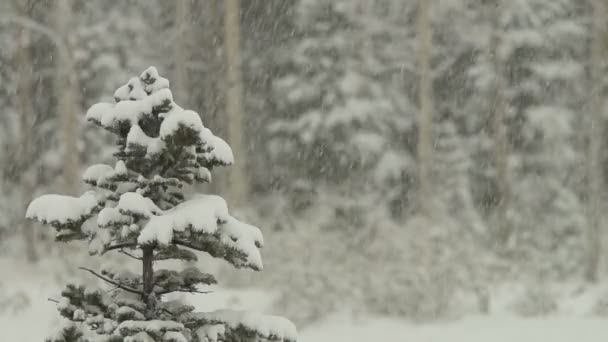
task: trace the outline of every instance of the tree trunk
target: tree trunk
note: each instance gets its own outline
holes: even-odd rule
[[[600,261],[602,235],[600,231],[601,223],[601,195],[603,183],[601,165],[601,147],[603,118],[602,93],[602,80],[604,76],[603,48],[605,29],[604,15],[606,10],[604,0],[592,0],[593,18],[590,64],[591,68],[591,108],[588,132],[589,136],[587,163],[587,185],[588,201],[587,205],[588,225],[588,249],[587,262],[585,268],[585,279],[590,282],[596,282],[598,278],[598,269]]]
[[[36,262],[38,259],[36,248],[35,236],[32,224],[25,219],[25,210],[27,205],[32,199],[34,188],[34,176],[31,171],[31,163],[33,159],[33,147],[31,143],[33,136],[34,108],[33,101],[34,97],[33,90],[33,67],[29,47],[29,36],[26,28],[20,28],[17,34],[16,41],[19,46],[15,58],[18,79],[16,97],[17,95],[17,107],[19,111],[19,122],[20,126],[19,139],[21,152],[18,158],[21,175],[20,178],[23,196],[23,213],[20,217],[19,222],[22,222],[21,226],[25,247],[26,257],[29,262]],[[28,16],[27,10],[24,5],[17,2],[17,6],[21,16]]]
[[[77,98],[78,87],[78,83],[68,36],[72,29],[71,25],[72,9],[70,0],[57,0],[55,3],[55,24],[58,36],[63,41],[63,46],[57,45],[57,56],[55,89],[57,93],[58,102],[57,107],[57,114],[60,118],[62,143],[63,147],[63,169],[64,191],[69,194],[75,195],[78,191],[80,182],[79,165],[78,137],[79,127],[78,123],[80,111]]]
[[[418,44],[418,64],[420,72],[419,81],[419,99],[417,152],[418,160],[418,203],[420,212],[426,215],[431,215],[432,195],[430,176],[430,165],[432,157],[432,136],[433,106],[433,95],[431,65],[432,33],[432,28],[430,18],[430,1],[424,0],[420,0],[419,4],[417,24]]]
[[[207,69],[205,75],[204,83],[205,87],[204,91],[205,97],[205,113],[213,122],[214,128],[219,131],[224,131],[224,127],[221,127],[222,123],[220,114],[225,106],[223,103],[223,93],[225,88],[222,83],[225,67],[220,53],[221,49],[222,23],[222,9],[217,0],[208,0],[203,3],[204,7],[205,19],[203,30],[201,36],[203,40],[204,52],[204,61]]]
[[[190,0],[175,0],[175,28],[178,33],[176,39],[176,47],[174,50],[174,72],[173,79],[171,83],[174,93],[174,97],[178,99],[180,103],[184,103],[184,105],[189,105],[189,92],[187,88],[187,75],[186,71],[187,55],[188,48],[187,44],[189,31],[187,26],[187,15],[189,11],[188,6]]]
[[[226,119],[223,114],[226,107],[224,103],[225,91],[225,71],[226,67],[223,56],[223,7],[219,0],[208,0],[201,3],[203,14],[203,22],[197,35],[201,40],[202,47],[200,57],[203,61],[205,68],[204,78],[201,80],[203,87],[203,93],[201,106],[206,120],[205,124],[211,128],[221,136],[225,136],[226,128]],[[213,175],[213,181],[208,186],[211,192],[219,193],[224,189],[228,189],[228,181],[229,171],[225,174]]]
[[[225,106],[227,121],[228,142],[231,146],[235,157],[239,162],[232,166],[230,170],[229,181],[229,199],[237,206],[245,203],[247,199],[248,191],[247,187],[248,183],[245,172],[245,168],[247,155],[245,150],[244,141],[245,129],[244,131],[243,94],[243,88],[241,71],[240,38],[239,0],[225,0],[224,5],[224,44],[226,56],[226,63]]]
[[[153,255],[154,247],[150,246],[142,246],[142,264],[143,296],[142,300],[146,303],[148,311],[154,310],[155,306],[155,299],[153,295],[153,277],[154,273],[153,268]]]
[[[492,105],[493,112],[492,117],[491,124],[494,141],[494,161],[496,173],[496,184],[497,218],[496,241],[498,245],[505,246],[510,239],[512,233],[507,214],[510,200],[510,194],[508,164],[508,156],[509,152],[505,119],[507,107],[505,95],[506,86],[504,76],[504,66],[506,62],[501,57],[499,52],[502,36],[502,28],[500,22],[501,11],[500,0],[493,5],[494,10],[490,18],[494,24],[491,41],[490,52],[492,57],[492,61],[494,73],[494,79]]]

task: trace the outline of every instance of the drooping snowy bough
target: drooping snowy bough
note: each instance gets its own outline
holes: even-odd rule
[[[142,263],[142,274],[109,269],[98,271],[82,268],[117,289],[110,292],[70,284],[64,289],[59,307],[61,315],[77,324],[65,328],[56,336],[49,338],[52,342],[91,341],[90,332],[95,332],[93,340],[134,342],[247,341],[296,341],[296,330],[293,324],[284,318],[236,311],[194,312],[194,307],[175,301],[167,301],[162,296],[175,292],[199,292],[199,286],[215,284],[215,277],[192,267],[179,271],[153,268],[154,261],[174,259],[188,261],[197,260],[194,251],[204,252],[214,257],[223,259],[235,267],[259,271],[263,268],[260,250],[264,239],[258,228],[244,223],[231,216],[226,203],[221,197],[213,195],[197,195],[187,199],[183,193],[184,186],[210,181],[213,167],[233,164],[233,154],[228,144],[205,127],[197,113],[180,107],[174,103],[168,80],[160,76],[153,66],[114,92],[115,103],[97,103],[87,111],[86,119],[118,136],[115,165],[96,164],[86,169],[82,180],[93,188],[80,196],[44,195],[34,200],[28,207],[27,217],[55,227],[57,241],[87,240],[91,254],[101,255],[112,250],[118,250]]]

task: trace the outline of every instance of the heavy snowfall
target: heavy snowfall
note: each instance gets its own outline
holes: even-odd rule
[[[601,0],[145,0],[114,1],[52,0],[0,0],[0,341],[95,342],[337,342],[390,341],[417,342],[608,341],[608,209],[608,78],[608,2]]]

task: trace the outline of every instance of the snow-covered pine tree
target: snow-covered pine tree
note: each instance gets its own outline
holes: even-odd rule
[[[272,84],[272,102],[280,116],[271,118],[268,126],[269,136],[269,149],[274,159],[289,160],[289,170],[282,170],[288,180],[283,182],[288,190],[294,184],[311,184],[305,187],[318,188],[339,184],[348,192],[357,193],[363,182],[354,176],[369,174],[369,169],[388,152],[396,130],[403,127],[403,114],[398,106],[395,91],[384,83],[393,82],[394,70],[389,70],[379,48],[373,44],[375,36],[373,32],[366,32],[358,21],[364,22],[370,15],[358,13],[356,2],[323,0],[319,1],[301,0],[294,5],[295,36],[291,45],[279,52],[277,59],[277,76]]]
[[[223,259],[235,267],[259,271],[263,268],[260,251],[263,241],[259,228],[240,222],[229,214],[226,203],[221,197],[213,195],[195,195],[186,200],[184,188],[197,182],[210,182],[213,167],[233,164],[233,156],[229,145],[204,126],[198,113],[183,109],[174,103],[168,80],[160,76],[153,66],[114,92],[115,103],[97,103],[87,111],[87,119],[118,136],[115,166],[100,164],[89,166],[82,179],[94,188],[80,196],[44,195],[34,200],[28,207],[27,217],[55,227],[57,241],[87,240],[91,254],[104,255],[107,251],[118,250],[142,263],[142,274],[109,269],[98,271],[82,268],[113,287],[113,291],[68,284],[63,291],[58,309],[62,316],[75,323],[65,328],[48,342],[100,341],[149,342],[232,341],[296,341],[296,327],[285,318],[233,311],[195,312],[193,307],[174,300],[167,300],[165,295],[176,292],[200,292],[200,287],[217,283],[213,275],[204,273],[195,267],[188,267],[180,271],[153,268],[161,260],[197,260],[194,251],[205,252],[214,257]]]

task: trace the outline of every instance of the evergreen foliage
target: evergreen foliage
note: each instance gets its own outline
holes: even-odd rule
[[[240,222],[229,214],[226,203],[221,197],[212,195],[195,195],[188,199],[184,193],[187,186],[211,181],[210,173],[215,167],[233,164],[233,157],[229,145],[203,125],[198,113],[183,109],[174,102],[168,80],[160,76],[155,67],[150,67],[138,77],[134,77],[114,93],[115,103],[97,103],[87,111],[87,120],[117,136],[116,165],[95,164],[85,171],[82,180],[93,188],[79,197],[56,195],[44,195],[31,202],[26,216],[55,228],[57,241],[85,240],[91,254],[102,256],[108,251],[118,250],[142,263],[142,273],[138,274],[120,269],[104,269],[98,272],[87,268],[81,268],[112,286],[112,291],[70,284],[65,287],[58,308],[62,316],[81,325],[70,325],[48,341],[57,342],[93,341],[158,342],[265,340],[270,341],[296,341],[295,326],[283,318],[227,310],[199,313],[187,304],[166,300],[163,296],[175,292],[204,293],[200,288],[217,283],[215,277],[191,266],[179,271],[154,267],[161,260],[196,261],[196,255],[191,251],[199,251],[224,260],[236,267],[258,271],[263,268],[259,249],[264,245],[259,228]],[[89,337],[93,331],[98,337]]]

